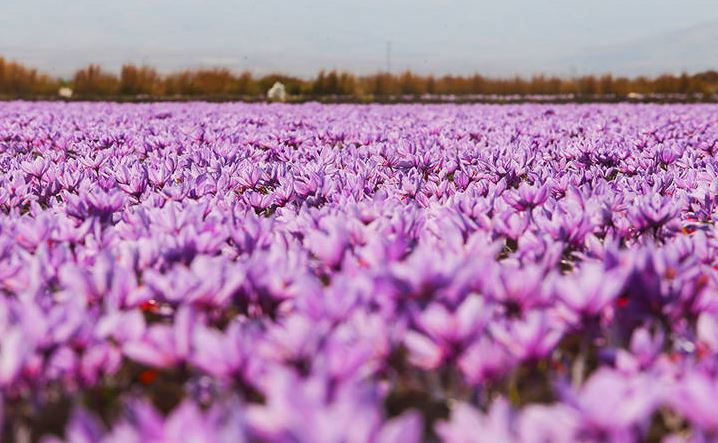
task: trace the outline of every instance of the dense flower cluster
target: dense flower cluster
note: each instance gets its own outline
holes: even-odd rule
[[[151,104],[147,105],[8,103],[0,105],[0,382],[4,439],[82,442],[415,442],[710,441],[718,437],[718,158],[718,106],[591,105],[425,106]]]

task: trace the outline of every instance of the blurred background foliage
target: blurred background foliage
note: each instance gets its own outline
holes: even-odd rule
[[[313,78],[300,78],[276,73],[257,77],[248,71],[237,73],[225,68],[202,68],[162,74],[150,66],[124,65],[119,74],[106,71],[98,65],[92,64],[79,70],[69,79],[57,79],[16,62],[0,58],[0,98],[56,98],[60,86],[73,89],[73,99],[180,99],[187,98],[259,100],[264,98],[267,90],[277,81],[284,84],[288,94],[296,100],[377,101],[393,97],[407,100],[446,96],[462,97],[531,95],[570,96],[580,99],[619,99],[632,96],[686,94],[699,98],[709,98],[718,92],[718,71],[709,71],[696,74],[664,75],[651,78],[641,76],[633,78],[618,77],[608,74],[597,76],[589,75],[572,78],[538,75],[532,77],[490,78],[477,74],[469,76],[446,75],[442,76],[420,75],[407,71],[400,73],[379,72],[371,75],[357,76],[347,72],[321,71]]]

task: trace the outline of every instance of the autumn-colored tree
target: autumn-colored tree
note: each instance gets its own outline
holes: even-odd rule
[[[425,93],[425,80],[408,70],[401,74],[399,81],[399,87],[402,95],[418,96]]]
[[[226,68],[192,69],[161,75],[152,67],[128,64],[122,67],[119,77],[103,70],[99,65],[90,65],[77,71],[69,84],[78,98],[131,97],[142,96],[163,97],[262,98],[275,82],[282,82],[290,96],[306,98],[322,98],[389,99],[405,96],[419,97],[428,94],[433,96],[450,94],[462,97],[481,95],[526,95],[533,94],[548,95],[571,94],[579,98],[594,98],[627,97],[630,93],[667,95],[672,94],[713,94],[718,92],[718,71],[709,71],[693,75],[663,75],[653,78],[641,76],[633,78],[615,77],[609,74],[598,76],[587,75],[575,78],[539,75],[527,79],[517,76],[506,78],[491,78],[476,74],[467,76],[447,75],[439,77],[418,75],[408,70],[398,74],[383,72],[361,76],[335,70],[321,72],[314,78],[307,80],[278,73],[255,77],[248,71],[237,74]],[[16,62],[8,61],[0,57],[0,97],[38,97],[55,95],[62,82]]]
[[[259,86],[254,78],[250,72],[245,71],[241,73],[237,79],[235,89],[237,94],[244,96],[248,96],[257,95],[261,93]]]
[[[59,82],[46,75],[38,73],[35,69],[28,68],[16,62],[6,60],[0,56],[0,95],[16,96],[37,95],[45,95],[54,94],[57,90]]]
[[[92,64],[76,72],[72,83],[74,88],[75,93],[81,96],[112,96],[117,94],[120,89],[120,81],[117,76],[103,71],[99,65]]]
[[[129,64],[123,66],[120,75],[120,93],[128,95],[148,95],[157,96],[163,94],[163,86],[161,78],[155,69],[145,66],[139,67]]]

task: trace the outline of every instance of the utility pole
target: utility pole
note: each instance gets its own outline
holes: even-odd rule
[[[387,41],[386,46],[386,57],[387,69],[387,73],[391,73],[391,41]]]

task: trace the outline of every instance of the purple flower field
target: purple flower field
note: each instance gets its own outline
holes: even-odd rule
[[[415,442],[705,442],[718,440],[718,142],[718,105],[446,105],[86,104],[10,102],[0,104],[0,394],[3,441],[91,443],[180,442],[410,443]]]

